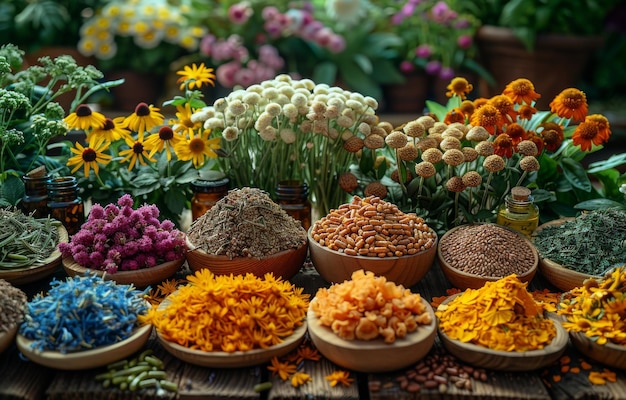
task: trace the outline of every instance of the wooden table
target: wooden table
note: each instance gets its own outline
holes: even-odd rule
[[[323,377],[340,368],[325,359],[318,361],[306,361],[303,370],[311,375],[313,381],[298,388],[293,388],[290,383],[271,376],[265,365],[233,369],[217,369],[200,367],[183,362],[173,357],[162,348],[153,334],[147,345],[165,363],[168,379],[177,383],[179,387],[178,393],[158,393],[153,389],[130,392],[114,388],[105,389],[94,378],[106,368],[80,371],[59,371],[40,366],[21,357],[14,344],[0,356],[0,399],[44,399],[57,400],[87,399],[91,400],[106,399],[213,399],[301,399],[305,400],[322,399],[370,399],[374,400],[395,399],[614,399],[626,399],[626,371],[613,370],[617,375],[617,382],[604,385],[591,385],[584,371],[580,373],[561,373],[559,364],[543,370],[524,373],[507,373],[487,370],[487,381],[473,380],[472,390],[458,389],[453,385],[448,384],[444,394],[437,389],[427,390],[422,388],[419,392],[411,393],[399,387],[398,378],[406,375],[408,369],[391,373],[378,374],[352,373],[355,382],[349,387],[337,386],[332,388]],[[445,295],[450,286],[436,263],[423,280],[411,289],[430,301],[433,297]],[[306,293],[314,294],[318,288],[329,286],[308,263],[292,280],[295,285],[303,287]],[[29,295],[48,288],[49,279],[22,287]],[[531,284],[530,289],[551,288],[538,273]],[[272,381],[272,390],[259,393],[254,391],[255,384]],[[581,355],[570,346],[565,354],[575,361],[581,359]],[[437,340],[431,353],[445,353],[444,349]],[[61,270],[52,275],[63,280],[65,273]],[[604,366],[591,363],[595,370],[602,371]],[[560,382],[552,382],[552,376],[561,376]]]

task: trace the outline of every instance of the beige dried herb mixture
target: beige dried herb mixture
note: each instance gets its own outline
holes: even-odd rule
[[[4,279],[0,279],[0,333],[6,332],[16,325],[21,323],[24,315],[27,299],[26,294],[20,289],[14,286]]]
[[[285,250],[297,248],[306,242],[306,232],[299,222],[290,216],[264,192],[258,188],[245,188],[232,190],[203,215],[194,221],[187,232],[190,241],[195,247],[214,255],[226,255],[231,258],[240,257],[255,257],[260,258],[278,253]]]

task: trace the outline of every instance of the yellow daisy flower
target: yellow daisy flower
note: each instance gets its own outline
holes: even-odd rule
[[[88,130],[103,126],[106,117],[101,113],[92,111],[90,107],[86,104],[82,104],[77,107],[76,111],[65,117],[64,120],[67,124],[69,129]]]
[[[66,165],[69,167],[74,167],[71,171],[72,175],[84,165],[84,176],[87,177],[92,167],[95,174],[98,175],[100,165],[104,166],[108,164],[112,158],[111,155],[103,153],[109,148],[109,143],[104,140],[104,138],[94,137],[89,142],[87,147],[83,147],[79,142],[76,142],[74,147],[69,150],[76,155],[69,158]]]
[[[183,161],[192,160],[196,168],[200,168],[205,163],[205,157],[212,158],[217,158],[216,150],[220,149],[220,138],[209,139],[210,130],[204,130],[199,136],[195,137],[192,130],[189,138],[182,139],[175,147],[175,151],[179,159]]]
[[[191,108],[190,104],[188,103],[182,105],[177,105],[176,119],[171,122],[173,131],[184,135],[191,135],[195,131],[202,127],[202,122],[192,122],[191,117],[194,111]]]
[[[146,160],[153,163],[157,161],[149,155],[148,150],[143,142],[143,136],[141,135],[136,139],[129,136],[125,138],[125,142],[131,148],[120,151],[119,154],[124,158],[120,161],[123,163],[127,162],[129,163],[128,170],[130,171],[138,164],[143,165],[147,165]]]
[[[177,74],[182,76],[176,82],[180,84],[180,91],[184,90],[185,88],[192,89],[196,88],[200,89],[204,84],[214,86],[214,81],[215,77],[213,68],[207,68],[203,62],[198,67],[194,62],[191,67],[186,65],[183,70],[177,71]]]
[[[160,113],[160,109],[142,102],[136,106],[134,113],[124,119],[123,126],[132,131],[138,132],[139,135],[143,135],[144,132],[152,130],[155,127],[163,124],[164,116]]]

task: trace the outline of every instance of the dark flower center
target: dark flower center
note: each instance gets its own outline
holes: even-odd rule
[[[168,126],[164,126],[159,129],[159,138],[164,141],[170,140],[173,138],[174,134],[173,130]]]
[[[133,146],[133,152],[136,154],[142,154],[144,150],[144,147],[142,143],[138,142],[136,142]]]
[[[78,106],[76,110],[76,115],[79,117],[86,117],[92,115],[92,111],[90,107],[84,104],[82,104]]]
[[[149,107],[146,103],[142,102],[138,104],[135,109],[135,113],[136,115],[141,117],[150,115],[150,111]]]
[[[115,125],[112,119],[108,118],[106,118],[103,125],[103,130],[111,130],[115,128]]]
[[[189,146],[190,150],[194,153],[198,154],[203,152],[205,145],[203,140],[198,138],[197,138],[190,141]]]
[[[82,158],[84,162],[92,162],[96,160],[97,156],[97,155],[96,151],[91,148],[87,148],[83,151],[82,156]]]

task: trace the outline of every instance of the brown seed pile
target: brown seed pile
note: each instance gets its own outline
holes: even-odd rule
[[[261,258],[290,249],[298,248],[307,242],[306,232],[298,220],[291,217],[262,190],[255,188],[242,188],[232,190],[203,215],[194,221],[187,232],[189,240],[195,247],[213,255],[225,255],[231,258],[240,257],[252,257]]]
[[[341,205],[336,209],[331,210],[329,214],[314,223],[311,234],[312,238],[321,245],[352,256],[387,257],[411,255],[428,249],[436,244],[436,233],[430,229],[423,219],[415,214],[402,212],[398,207],[375,196],[363,198],[355,196],[351,203]]]
[[[481,368],[477,368],[460,363],[456,358],[448,354],[442,353],[432,353],[412,367],[406,370],[403,374],[396,377],[395,381],[401,389],[411,393],[417,393],[424,389],[429,390],[437,390],[441,393],[447,392],[451,386],[469,391],[473,390],[473,381],[478,381],[487,382],[489,377],[486,370]],[[369,388],[371,392],[379,392],[384,386],[381,381],[369,381]]]
[[[481,276],[499,278],[513,274],[522,275],[531,269],[535,263],[535,258],[532,246],[520,235],[510,230],[494,224],[476,224],[461,226],[443,237],[440,243],[440,250],[442,257],[451,267],[464,272]]]
[[[8,331],[16,325],[21,323],[25,310],[27,299],[26,294],[20,289],[15,287],[10,283],[4,279],[0,279],[0,334]]]

